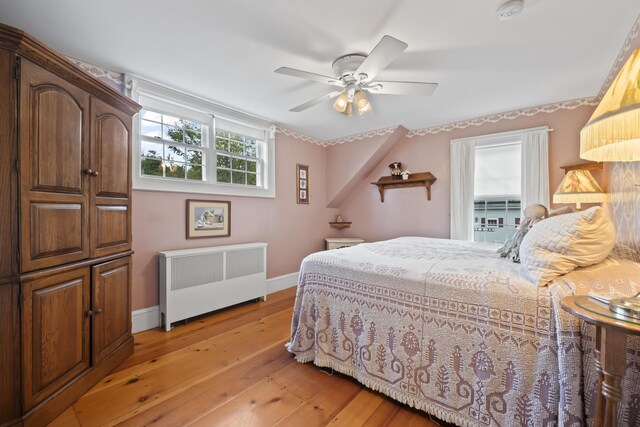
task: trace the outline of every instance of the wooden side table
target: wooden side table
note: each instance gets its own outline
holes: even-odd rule
[[[596,326],[596,338],[595,349],[596,357],[595,364],[598,377],[598,394],[596,402],[595,427],[613,427],[617,425],[617,406],[622,397],[621,381],[625,373],[626,359],[626,334],[640,335],[640,322],[610,311],[607,306],[586,296],[571,296],[563,299],[560,304],[564,310],[580,318],[586,322]]]

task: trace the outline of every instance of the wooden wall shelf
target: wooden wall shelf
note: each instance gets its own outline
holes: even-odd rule
[[[406,180],[394,178],[390,176],[383,176],[376,182],[372,182],[371,184],[376,185],[380,193],[381,202],[384,202],[384,194],[386,189],[412,187],[425,187],[427,191],[427,199],[431,201],[431,186],[437,179],[434,175],[429,172],[413,173]]]
[[[330,228],[339,229],[343,229],[352,227],[351,226],[352,222],[329,222]]]
[[[569,171],[572,170],[576,170],[580,169],[594,171],[602,171],[603,169],[603,163],[601,162],[587,162],[583,163],[566,166],[565,166],[560,167],[564,170],[565,174]]]

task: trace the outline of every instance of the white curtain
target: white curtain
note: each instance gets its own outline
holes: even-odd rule
[[[549,207],[549,176],[548,153],[548,128],[545,128],[522,132],[521,167],[521,205],[523,210],[531,204],[537,203]]]
[[[471,140],[451,141],[451,187],[450,191],[451,197],[451,239],[473,241],[474,231],[474,181],[475,159],[475,141]]]

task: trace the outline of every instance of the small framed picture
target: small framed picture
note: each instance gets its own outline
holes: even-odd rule
[[[296,177],[297,181],[296,190],[296,199],[298,204],[309,204],[309,166],[300,164],[296,164]]]
[[[221,201],[201,200],[187,199],[187,212],[186,239],[214,237],[230,237],[231,220],[230,211],[230,201]]]

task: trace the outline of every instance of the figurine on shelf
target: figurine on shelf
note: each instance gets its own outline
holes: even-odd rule
[[[407,170],[404,170],[401,175],[403,180],[408,180],[411,174],[411,172]]]
[[[400,179],[401,177],[402,172],[401,167],[401,162],[392,162],[389,166],[391,173],[392,178]]]
[[[341,215],[338,215],[336,219],[337,224],[338,223],[342,223],[343,221],[343,217],[342,219]]]

